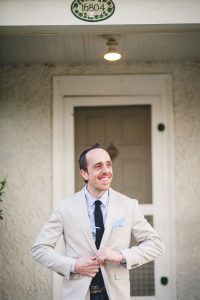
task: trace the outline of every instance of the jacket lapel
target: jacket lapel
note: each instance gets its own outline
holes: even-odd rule
[[[86,202],[84,190],[83,188],[78,194],[77,192],[77,212],[76,212],[78,220],[80,223],[80,227],[94,252],[96,252],[96,247],[94,239],[93,239],[91,227],[88,215]]]
[[[107,214],[107,218],[105,226],[105,230],[103,235],[100,247],[104,247],[108,238],[110,234],[111,233],[113,220],[114,220],[117,212],[117,203],[114,190],[110,188],[109,191],[109,201]]]

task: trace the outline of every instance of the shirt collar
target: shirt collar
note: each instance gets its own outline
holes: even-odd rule
[[[89,192],[87,188],[87,186],[85,186],[84,190],[88,206],[88,207],[92,207],[94,204],[94,203],[97,199],[92,196]],[[106,206],[108,201],[109,191],[107,190],[102,196],[102,197],[97,200],[100,200],[104,206]]]

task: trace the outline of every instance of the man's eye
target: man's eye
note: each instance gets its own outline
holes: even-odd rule
[[[95,168],[100,168],[102,166],[100,165],[96,165]]]

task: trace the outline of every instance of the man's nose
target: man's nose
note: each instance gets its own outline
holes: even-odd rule
[[[108,173],[109,171],[109,167],[108,169],[107,165],[103,165],[103,169],[102,167],[103,172],[104,172]]]

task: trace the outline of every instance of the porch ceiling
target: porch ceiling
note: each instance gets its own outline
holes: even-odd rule
[[[128,26],[103,26],[98,25],[72,26],[64,27],[60,26],[54,27],[50,26],[46,27],[0,27],[0,64],[28,64],[43,63],[52,64],[56,63],[69,64],[94,64],[104,62],[103,55],[107,49],[105,35],[111,35],[115,34],[119,37],[118,42],[118,48],[122,54],[121,62],[126,63],[166,62],[168,63],[180,61],[181,62],[188,60],[193,61],[200,61],[200,24],[188,25],[159,25],[149,26],[145,25],[137,26],[132,25]]]

